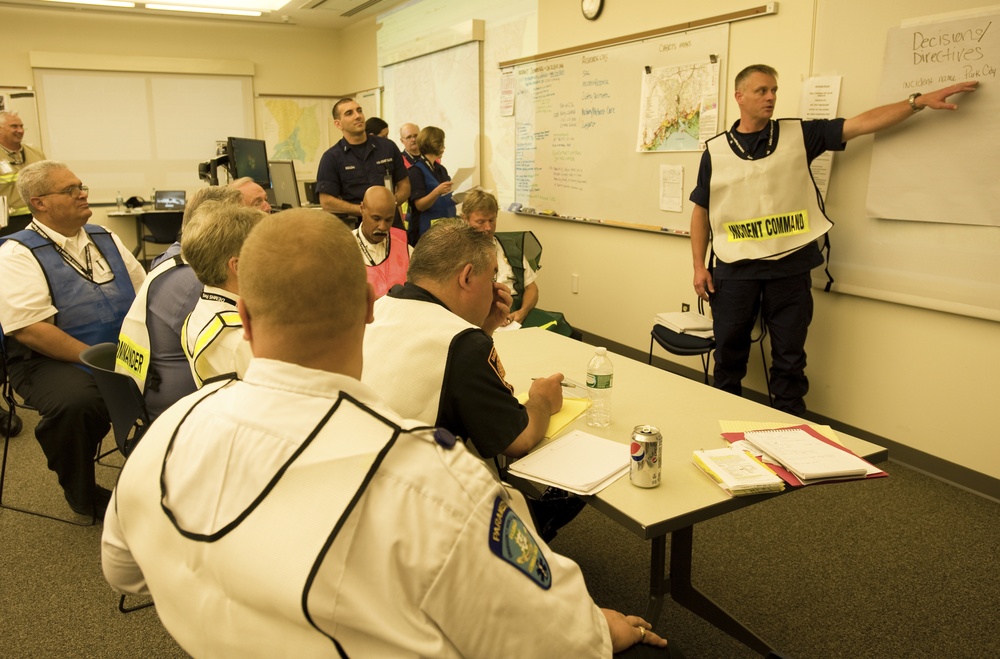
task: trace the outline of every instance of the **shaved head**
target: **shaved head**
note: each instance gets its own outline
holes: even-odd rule
[[[327,212],[309,209],[291,209],[267,217],[258,224],[243,245],[239,260],[240,295],[257,333],[281,334],[287,342],[297,342],[303,346],[332,341],[335,337],[363,329],[368,313],[368,287],[365,269],[354,236],[344,223],[331,218]]]

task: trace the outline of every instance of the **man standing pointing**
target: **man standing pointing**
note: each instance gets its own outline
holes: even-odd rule
[[[758,313],[762,313],[772,344],[771,389],[774,407],[800,416],[805,410],[804,397],[808,389],[804,346],[813,308],[810,271],[824,262],[816,241],[833,226],[824,214],[823,202],[808,170],[809,162],[827,150],[843,150],[848,140],[893,126],[925,108],[953,110],[958,108],[946,100],[955,93],[975,91],[978,82],[964,82],[925,94],[915,93],[905,100],[873,109],[852,118],[827,120],[772,119],[776,101],[777,71],[768,65],[752,65],[742,70],[735,79],[735,99],[740,109],[740,118],[729,131],[709,140],[701,162],[697,184],[689,199],[695,204],[691,224],[695,292],[711,302],[716,343],[715,387],[740,395],[749,355],[751,331]],[[715,257],[712,271],[705,263],[710,237]]]

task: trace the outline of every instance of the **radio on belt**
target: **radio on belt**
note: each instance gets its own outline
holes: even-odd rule
[[[640,487],[649,488],[657,487],[660,483],[661,478],[662,436],[657,427],[649,425],[636,425],[632,431],[630,450],[631,455],[630,472],[630,479],[633,485]]]

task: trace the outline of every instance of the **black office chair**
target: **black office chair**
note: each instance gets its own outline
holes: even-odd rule
[[[149,420],[142,394],[133,379],[127,375],[115,372],[114,368],[117,345],[109,342],[96,345],[88,348],[81,353],[81,361],[91,369],[95,381],[108,409],[117,446],[120,453],[127,458],[149,426]],[[147,601],[131,606],[126,606],[126,595],[120,595],[118,610],[124,614],[152,606],[153,601]]]
[[[89,347],[80,354],[81,361],[92,370],[95,381],[108,409],[117,447],[120,453],[127,458],[150,424],[143,396],[134,380],[130,376],[115,372],[115,359],[117,344],[108,342]]]
[[[705,385],[709,383],[709,372],[710,356],[715,347],[715,338],[704,338],[687,334],[679,333],[662,325],[654,324],[651,333],[651,339],[647,364],[652,364],[654,342],[670,353],[681,356],[700,356],[702,361]],[[704,302],[699,298],[698,307],[699,313],[704,314]]]
[[[4,503],[3,498],[5,489],[10,439],[18,433],[12,431],[17,427],[15,423],[17,407],[33,411],[38,411],[33,408],[16,400],[9,376],[5,337],[0,327],[0,372],[0,394],[7,406],[4,428],[4,441],[2,457],[0,461],[0,508],[74,525],[85,526],[90,526],[97,523],[96,511],[86,522],[56,516],[41,512]]]
[[[168,246],[176,242],[180,233],[183,217],[183,211],[164,211],[153,213],[145,213],[140,217],[144,228],[143,243]],[[143,265],[148,269],[151,259],[144,258]],[[147,252],[144,247],[142,251],[145,257]]]

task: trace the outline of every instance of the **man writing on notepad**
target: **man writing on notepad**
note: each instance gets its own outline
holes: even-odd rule
[[[506,286],[496,283],[497,259],[491,237],[459,220],[443,220],[426,232],[412,253],[406,284],[395,287],[375,303],[374,320],[365,334],[363,382],[378,391],[392,408],[404,416],[445,428],[473,445],[481,457],[488,459],[501,455],[513,458],[524,456],[543,439],[550,417],[562,407],[561,373],[534,380],[524,406],[513,395],[491,337],[494,330],[503,323],[509,313],[511,298]],[[537,524],[543,537],[571,519],[581,507],[574,498],[570,517],[548,530],[540,519]]]
[[[777,72],[768,65],[752,65],[742,70],[735,79],[735,97],[741,116],[729,131],[709,140],[702,158],[696,186],[690,197],[695,206],[691,221],[695,292],[711,303],[715,338],[715,387],[740,396],[750,350],[750,334],[760,312],[771,336],[772,356],[770,386],[776,408],[799,415],[805,412],[804,397],[808,390],[804,347],[813,307],[810,270],[824,263],[817,241],[833,227],[824,214],[823,202],[807,165],[825,151],[843,150],[848,140],[892,127],[925,108],[955,110],[957,106],[946,101],[953,94],[975,91],[977,81],[961,83],[879,107],[849,119],[804,121],[797,119],[772,120],[776,102]],[[706,264],[706,253],[711,239],[713,263]]]

